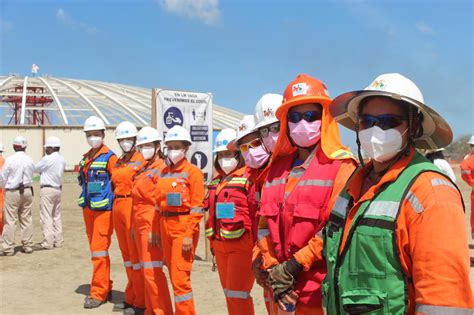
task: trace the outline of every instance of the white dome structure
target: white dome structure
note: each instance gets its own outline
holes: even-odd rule
[[[124,121],[130,121],[139,127],[151,124],[151,89],[137,87],[105,82],[52,77],[52,76],[26,77],[12,75],[8,76],[0,76],[0,124],[22,126],[20,125],[63,126],[81,126],[86,118],[92,115],[100,116],[107,126],[115,126]],[[235,128],[243,117],[242,113],[213,104],[213,130],[220,130],[226,128]]]

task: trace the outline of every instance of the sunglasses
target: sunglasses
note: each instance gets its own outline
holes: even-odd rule
[[[262,143],[260,139],[258,138],[246,143],[242,144],[239,146],[240,150],[242,153],[246,152],[251,148],[256,148],[262,145]]]
[[[280,123],[276,123],[269,126],[260,128],[259,131],[260,135],[262,138],[266,138],[269,134],[270,132],[274,133],[278,133],[280,130]]]
[[[376,116],[365,114],[359,117],[359,126],[361,130],[367,129],[372,127],[376,125],[377,126],[384,130],[392,129],[400,126],[403,122],[407,120],[405,117],[399,115],[389,114],[385,114]]]
[[[317,120],[321,120],[322,115],[322,111],[309,111],[302,113],[294,111],[295,112],[288,112],[287,117],[289,122],[296,123],[297,123],[303,119],[308,122],[313,122]]]

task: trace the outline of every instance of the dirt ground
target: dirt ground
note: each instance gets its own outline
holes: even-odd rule
[[[92,269],[81,209],[76,206],[75,202],[79,189],[77,184],[64,184],[62,208],[65,244],[63,248],[49,251],[39,251],[29,255],[18,252],[12,257],[0,257],[0,314],[112,314],[113,303],[123,301],[123,291],[126,281],[126,277],[120,253],[114,236],[110,252],[112,267],[111,275],[114,282],[114,288],[111,302],[106,304],[95,310],[84,310],[82,307],[85,296],[88,292]],[[196,253],[198,257],[193,266],[192,279],[193,290],[198,314],[217,315],[226,314],[225,299],[219,281],[217,272],[211,272],[211,263],[201,260],[204,256],[204,237],[202,237]],[[34,243],[41,241],[41,233],[39,219],[38,197],[36,195],[33,209],[34,223]],[[254,299],[256,314],[265,314],[265,309],[262,297],[262,289],[255,284],[252,294]],[[470,189],[460,180],[459,169],[455,169],[466,204],[466,208],[470,210]],[[468,210],[466,221],[466,229],[468,229],[470,211]],[[473,283],[474,273],[471,267],[471,283]],[[17,245],[21,235],[17,231]],[[471,257],[474,257],[474,250],[471,248]]]

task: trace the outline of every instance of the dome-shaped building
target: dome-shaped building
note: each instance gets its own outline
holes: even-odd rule
[[[82,126],[86,118],[92,115],[100,116],[107,126],[106,137],[106,144],[117,152],[121,152],[113,135],[114,127],[123,121],[129,121],[140,127],[151,124],[152,118],[152,89],[143,88],[114,83],[43,76],[33,77],[10,75],[0,77],[0,121],[1,127],[0,141],[4,144],[7,155],[12,152],[11,145],[12,139],[20,133],[27,137],[29,144],[27,151],[37,162],[43,154],[43,145],[47,137],[53,135],[60,137],[62,144],[61,152],[65,157],[68,169],[73,169],[80,159],[82,153],[86,152],[88,148],[82,130]],[[242,113],[213,104],[213,127],[214,131],[226,128],[235,128],[243,117]]]

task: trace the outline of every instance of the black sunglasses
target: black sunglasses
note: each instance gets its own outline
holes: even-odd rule
[[[317,120],[321,120],[322,115],[322,111],[309,111],[302,113],[294,111],[295,112],[292,111],[288,112],[287,117],[289,122],[296,123],[302,120],[303,119],[308,122],[313,122]]]
[[[400,126],[403,122],[407,120],[405,117],[399,115],[389,114],[385,114],[376,116],[365,114],[359,117],[359,127],[361,130],[370,128],[374,126],[377,126],[384,130],[392,129]]]

